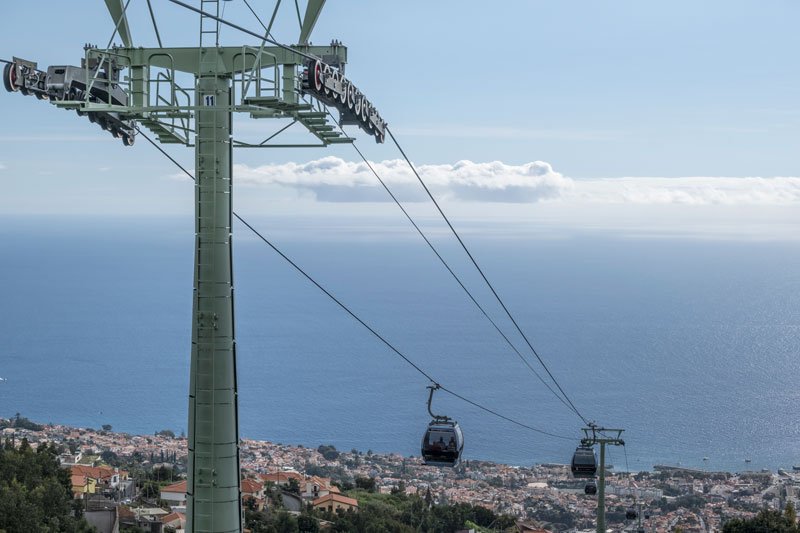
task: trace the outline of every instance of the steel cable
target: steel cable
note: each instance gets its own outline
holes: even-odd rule
[[[477,402],[469,399],[442,385],[404,354],[389,341],[348,307],[321,284],[317,281],[237,213],[233,211],[233,216],[252,232],[298,272],[319,289],[342,309],[378,339],[394,353],[400,357],[434,385],[439,385],[442,390],[463,401],[496,417],[526,429],[543,435],[565,440],[575,440],[571,437],[553,433],[534,427],[502,414]],[[195,182],[195,178],[190,172],[140,129],[136,127],[137,132],[142,136],[163,155],[191,179]]]
[[[589,421],[582,415],[556,379],[525,334],[491,283],[458,233],[423,180],[413,164],[393,134],[393,133],[387,126],[386,130],[395,145],[418,180],[457,240],[504,311],[548,375],[574,411],[582,421],[588,425]]]

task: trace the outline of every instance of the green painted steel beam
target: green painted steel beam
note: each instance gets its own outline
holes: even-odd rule
[[[302,44],[307,44],[311,33],[312,33],[325,2],[325,0],[308,0],[306,11],[304,17],[298,42]]]
[[[237,387],[232,264],[232,202],[231,79],[213,75],[198,77],[196,98],[201,105],[197,112],[196,127],[195,244],[195,262],[189,404],[189,447],[187,492],[187,532],[241,533],[242,529]],[[201,64],[211,64],[216,60],[213,49],[202,52]]]
[[[129,47],[133,46],[130,30],[124,9],[123,0],[105,0],[106,5],[115,26],[125,47]]]
[[[270,67],[275,64],[280,65],[300,65],[307,61],[303,54],[308,54],[319,57],[326,56],[335,56],[342,64],[347,62],[347,50],[344,45],[334,46],[296,46],[297,52],[278,47],[255,47],[249,46],[212,48],[216,54],[216,61],[208,63],[208,68],[213,68],[217,74],[226,75],[244,71],[250,71],[255,66]],[[116,60],[123,66],[142,66],[157,67],[194,74],[200,74],[200,55],[197,47],[179,48],[119,48],[114,50]],[[87,55],[99,57],[103,54],[103,50],[88,50]]]

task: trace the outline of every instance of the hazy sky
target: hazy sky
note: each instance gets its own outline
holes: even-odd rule
[[[347,74],[375,104],[435,190],[457,217],[540,221],[585,227],[646,228],[739,236],[794,237],[800,224],[800,173],[797,162],[800,117],[798,68],[800,3],[791,0],[643,2],[639,0],[589,1],[482,1],[327,2],[311,41],[320,45],[336,37],[350,47]],[[0,214],[148,214],[191,213],[192,191],[170,163],[143,141],[128,149],[85,119],[29,97],[4,92],[0,95],[3,129],[0,133]],[[349,145],[324,149],[237,151],[237,206],[241,213],[396,213]],[[105,45],[111,35],[112,25],[101,0],[72,3],[5,2],[0,9],[0,58],[17,56],[47,64],[79,63],[85,41]],[[392,145],[378,145],[351,127],[362,149],[403,198],[415,202],[423,199]],[[191,46],[197,44],[198,17],[164,0],[154,0],[165,46]],[[133,43],[148,46],[156,44],[144,0],[131,0]],[[273,32],[278,40],[291,44],[299,32],[292,2],[285,2]],[[226,3],[226,17],[256,31],[260,27],[241,0]],[[245,137],[265,136],[276,124],[237,117],[236,132]],[[224,28],[223,44],[258,44],[252,37]],[[191,169],[193,150],[169,145],[168,150]],[[261,16],[268,19],[274,2],[251,1]]]

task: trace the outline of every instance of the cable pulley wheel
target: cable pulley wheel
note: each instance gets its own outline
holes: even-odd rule
[[[5,65],[3,75],[3,80],[5,89],[9,92],[16,92],[20,89],[15,85],[16,77],[16,68],[13,63],[9,63]]]

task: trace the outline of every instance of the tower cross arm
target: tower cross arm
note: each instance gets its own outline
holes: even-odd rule
[[[327,59],[334,58],[343,64],[347,59],[347,48],[338,44],[333,46],[301,46],[295,51],[281,47],[269,46],[262,47],[254,46],[222,47],[216,48],[217,58],[216,74],[230,75],[255,68],[265,68],[277,65],[296,65],[303,64],[309,55]],[[124,66],[144,66],[159,67],[192,74],[200,74],[200,58],[199,49],[195,47],[163,48],[116,48],[114,52],[120,64]]]
[[[593,425],[582,429],[586,437],[581,441],[590,444],[596,444],[600,443],[609,444],[620,446],[624,446],[625,442],[622,438],[623,429],[616,429],[600,427]]]

